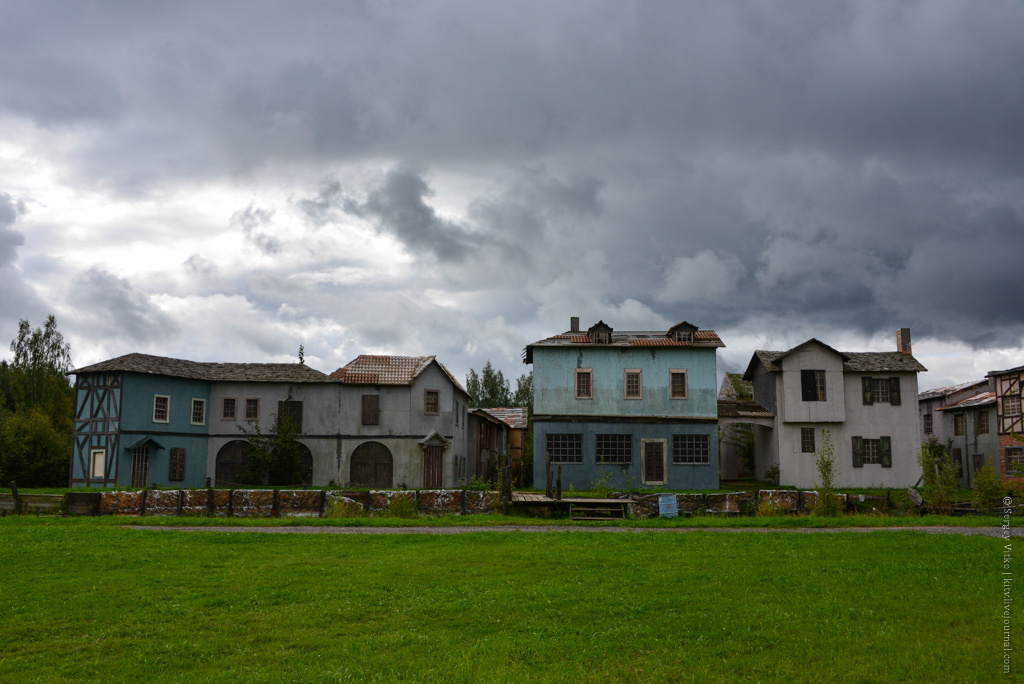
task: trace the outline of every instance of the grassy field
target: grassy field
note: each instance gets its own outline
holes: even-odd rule
[[[1001,675],[1002,543],[998,539],[897,532],[870,534],[633,535],[484,533],[449,536],[277,535],[128,530],[90,520],[5,518],[0,523],[0,681],[181,681],[610,682],[769,681],[932,682],[1015,681]],[[1018,609],[1012,634],[1024,638]],[[1015,658],[1014,677],[1024,671],[1024,659]]]

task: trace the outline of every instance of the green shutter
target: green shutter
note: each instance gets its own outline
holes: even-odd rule
[[[901,405],[900,384],[900,377],[889,377],[890,401],[890,405]]]
[[[879,440],[880,458],[880,463],[882,467],[888,468],[892,468],[891,438],[888,436],[880,436]]]
[[[863,402],[864,405],[869,405],[873,404],[872,389],[872,377],[862,376]]]
[[[862,437],[858,436],[854,436],[852,439],[853,463],[853,467],[858,468],[863,467]]]

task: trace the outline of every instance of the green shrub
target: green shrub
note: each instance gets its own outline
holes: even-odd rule
[[[419,518],[419,511],[415,500],[405,497],[396,497],[391,500],[388,505],[386,511],[387,517],[404,518]]]
[[[478,477],[474,476],[468,481],[464,487],[465,490],[474,491],[493,491],[493,485],[488,481],[479,479]]]
[[[611,472],[606,472],[601,476],[595,478],[591,484],[590,488],[596,498],[608,498],[610,495],[612,490],[609,486],[609,482],[611,478]]]
[[[834,490],[835,466],[834,448],[831,441],[830,431],[823,429],[820,449],[816,452],[815,460],[819,481],[818,496],[813,509],[814,514],[826,517],[837,517],[840,513],[839,499]]]
[[[779,466],[777,465],[773,465],[766,470],[764,476],[766,481],[771,483],[775,485],[779,484],[781,475]]]
[[[976,509],[983,510],[996,508],[999,504],[1004,492],[1003,483],[991,465],[987,464],[976,471],[972,495],[973,504]]]
[[[954,463],[949,453],[949,449],[940,443],[934,436],[922,444],[917,454],[917,461],[922,469],[923,490],[926,502],[938,510],[949,510],[955,501],[959,488],[958,466]]]
[[[786,511],[781,505],[773,501],[770,495],[765,494],[761,498],[755,513],[756,517],[773,517],[783,515]]]

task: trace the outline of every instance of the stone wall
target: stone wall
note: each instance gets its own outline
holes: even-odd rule
[[[744,492],[675,494],[678,510],[680,516],[699,514],[717,514],[736,515],[753,513],[763,501],[768,501],[784,513],[795,513],[808,512],[812,509],[817,498],[817,493],[813,491],[781,490],[757,490]],[[636,501],[628,507],[630,517],[657,517],[659,513],[659,494],[645,494],[628,497]],[[846,504],[846,494],[839,494],[841,505]],[[620,498],[627,498],[628,495],[620,494]]]

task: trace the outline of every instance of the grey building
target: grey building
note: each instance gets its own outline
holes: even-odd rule
[[[999,442],[996,418],[996,393],[989,389],[987,381],[976,386],[984,390],[936,410],[941,417],[943,439],[939,441],[948,447],[954,463],[959,465],[960,487],[969,488],[973,487],[975,472],[987,463],[998,470],[999,462]]]
[[[942,444],[946,444],[947,438],[951,434],[946,431],[943,414],[939,413],[944,406],[949,406],[988,390],[990,383],[986,380],[963,383],[957,385],[932,389],[921,392],[918,396],[918,404],[920,441],[924,442],[934,437]]]
[[[915,485],[921,473],[915,457],[920,444],[917,420],[917,373],[926,370],[911,354],[909,329],[901,329],[897,335],[897,352],[841,352],[813,338],[787,351],[755,351],[743,378],[752,384],[753,400],[774,416],[773,428],[755,426],[756,474],[761,479],[772,466],[778,466],[781,484],[814,488],[819,482],[814,458],[823,441],[823,431],[828,431],[834,450],[836,470],[835,485],[839,487],[902,487]]]

